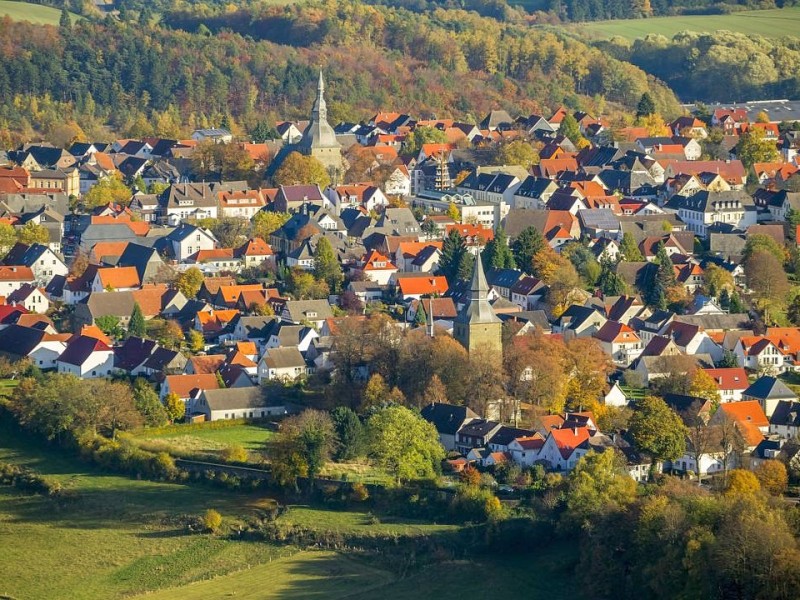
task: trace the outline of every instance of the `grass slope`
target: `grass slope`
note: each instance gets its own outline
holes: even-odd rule
[[[61,11],[52,7],[22,2],[7,0],[0,0],[0,17],[8,16],[15,21],[28,21],[35,24],[58,25],[60,19]],[[71,12],[72,23],[82,17]]]
[[[314,551],[304,551],[287,558],[280,559],[245,571],[175,589],[170,589],[146,595],[142,599],[153,600],[204,600],[210,598],[234,597],[239,600],[287,600],[323,597],[329,600],[344,598],[385,585],[392,580],[388,573],[372,568],[333,552]]]
[[[153,451],[165,451],[177,457],[190,458],[201,460],[217,460],[224,449],[232,445],[239,445],[252,454],[251,458],[256,459],[265,451],[267,441],[275,435],[265,425],[257,424],[240,423],[229,427],[205,428],[203,424],[189,425],[177,425],[158,429],[155,434],[146,431],[134,437],[133,441],[143,448]]]
[[[599,38],[607,38],[619,36],[632,40],[644,37],[649,34],[660,34],[670,38],[681,31],[710,32],[718,30],[727,30],[747,34],[756,34],[768,37],[795,36],[800,38],[800,6],[791,8],[740,12],[726,15],[677,16],[622,20],[602,21],[586,23],[569,27],[577,32]]]

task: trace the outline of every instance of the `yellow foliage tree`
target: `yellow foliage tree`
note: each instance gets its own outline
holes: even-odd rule
[[[782,494],[786,491],[788,483],[788,475],[786,467],[783,462],[776,460],[767,460],[760,464],[755,471],[755,475],[760,483],[761,487],[773,496],[778,496]]]
[[[743,469],[733,469],[728,475],[728,480],[725,494],[731,496],[747,496],[756,494],[761,490],[761,486],[759,480],[754,473]]]

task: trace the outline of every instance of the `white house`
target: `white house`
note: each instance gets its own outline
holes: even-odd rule
[[[266,380],[275,380],[288,382],[297,380],[308,374],[308,368],[305,360],[297,347],[284,347],[280,348],[267,348],[258,364],[257,376],[259,384]]]
[[[31,312],[43,314],[50,308],[50,302],[42,289],[31,284],[23,284],[20,288],[11,293],[6,300],[7,304],[23,306],[27,310]]]
[[[243,388],[234,388],[206,390],[201,393],[198,398],[190,403],[190,413],[195,414],[204,414],[207,421],[215,421],[225,419],[247,418],[251,419],[281,416],[288,414],[287,408],[283,405],[269,406],[264,395],[263,389],[259,387],[247,387]]]
[[[5,264],[30,267],[38,285],[46,286],[55,275],[66,276],[70,271],[62,259],[46,245],[35,243],[31,245],[16,243],[3,260]]]
[[[209,230],[200,228],[187,224],[183,224],[171,232],[167,237],[170,242],[175,259],[179,262],[183,262],[198,251],[215,249],[216,243],[216,239]]]
[[[56,367],[59,373],[76,375],[81,378],[92,378],[109,376],[114,371],[114,354],[112,349],[102,341],[85,335],[81,335],[68,343],[65,350],[56,360]]]
[[[18,289],[24,284],[35,285],[36,281],[32,269],[28,267],[14,265],[12,266],[0,266],[0,296],[8,296],[14,291]]]

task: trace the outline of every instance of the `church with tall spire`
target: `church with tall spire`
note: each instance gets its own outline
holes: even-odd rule
[[[470,300],[462,309],[455,319],[453,334],[456,340],[464,346],[469,353],[473,353],[477,348],[482,347],[491,352],[496,352],[502,356],[502,322],[497,316],[488,301],[489,288],[485,275],[480,254],[477,255],[474,264],[470,290]]]
[[[341,145],[336,138],[335,132],[327,120],[327,105],[324,97],[325,85],[322,73],[320,70],[317,91],[317,96],[312,109],[311,118],[307,127],[304,132],[298,148],[303,154],[316,158],[326,169],[334,182],[339,180],[344,171],[344,163],[341,150]]]

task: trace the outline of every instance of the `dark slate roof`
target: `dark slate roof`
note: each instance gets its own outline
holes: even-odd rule
[[[518,437],[526,437],[534,435],[535,431],[507,426],[503,425],[487,442],[496,445],[507,446],[512,441]]]
[[[0,354],[23,357],[28,356],[31,351],[38,345],[44,336],[44,332],[38,329],[14,324],[6,327],[0,331]]]
[[[777,398],[782,399],[796,399],[797,395],[780,380],[771,376],[762,376],[747,388],[743,393],[744,396],[761,399],[765,399],[769,398],[773,399]]]
[[[506,288],[511,288],[523,275],[522,271],[515,269],[507,269],[491,268],[486,273],[486,279],[489,285]]]
[[[453,435],[459,430],[466,420],[471,419],[477,419],[479,416],[467,407],[440,403],[432,403],[422,409],[421,416],[426,420],[434,425],[436,429],[440,434]]]
[[[44,253],[48,251],[48,247],[44,245],[37,243],[29,245],[17,242],[11,249],[2,262],[7,265],[23,265],[31,268],[35,263]]]
[[[494,421],[489,421],[482,419],[478,419],[465,425],[457,432],[463,435],[475,437],[483,437],[487,435],[500,424]]]
[[[155,350],[158,344],[155,341],[134,336],[127,338],[121,347],[114,348],[115,361],[114,359],[115,367],[126,371],[130,371],[143,364]]]
[[[214,389],[203,390],[203,394],[211,410],[241,409],[244,408],[255,408],[267,406],[266,400],[263,388],[255,386],[254,387]]]
[[[543,193],[547,191],[547,188],[551,186],[554,182],[548,178],[532,176],[528,176],[520,185],[513,195],[528,198],[539,199]]]
[[[800,427],[800,403],[792,401],[782,400],[778,402],[770,419],[770,425],[776,425],[796,427]]]
[[[82,335],[70,342],[64,352],[59,357],[57,361],[78,366],[83,365],[94,352],[99,351],[109,351],[111,350],[104,342],[88,336]]]

